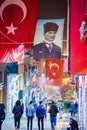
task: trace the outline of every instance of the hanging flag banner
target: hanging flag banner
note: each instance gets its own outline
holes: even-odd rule
[[[11,62],[18,62],[24,59],[24,55],[25,51],[29,48],[26,49],[24,45],[12,45],[12,46],[9,44],[4,45],[4,47],[1,43],[0,47],[0,51],[1,53],[0,58],[0,62],[8,63]]]
[[[86,74],[87,72],[87,0],[71,0],[70,5],[70,73],[73,74]],[[77,4],[78,6],[76,6]],[[78,4],[79,2],[79,5]]]
[[[35,31],[36,25],[38,14],[39,4],[39,0],[0,0],[0,42],[4,42],[16,44],[17,43],[26,43],[26,44],[30,42],[30,43],[33,42],[34,35]]]
[[[62,60],[48,59],[46,59],[46,84],[51,85],[61,86],[62,85],[63,71],[64,65],[64,61]]]
[[[0,0],[0,54],[1,52],[0,60],[1,58],[0,62],[15,62],[16,59],[12,60],[9,58],[10,60],[7,61],[2,59],[5,58],[6,54],[11,55],[11,51],[13,56],[14,49],[19,47],[20,44],[23,44],[24,46],[24,51],[29,49],[29,48],[32,44],[34,40],[34,36],[36,28],[37,18],[38,18],[39,4],[40,0]],[[10,57],[9,55],[8,57]]]

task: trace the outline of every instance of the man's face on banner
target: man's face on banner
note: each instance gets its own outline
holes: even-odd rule
[[[54,31],[47,31],[49,32],[44,33],[45,40],[51,42],[53,42],[55,38],[56,34],[56,32]]]

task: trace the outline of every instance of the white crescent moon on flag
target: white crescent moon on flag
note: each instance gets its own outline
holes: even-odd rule
[[[8,6],[12,4],[18,5],[22,10],[23,12],[23,17],[21,21],[19,22],[22,22],[25,18],[27,13],[27,9],[24,2],[20,0],[7,0],[3,2],[0,8],[0,16],[3,21],[4,21],[2,14],[3,16],[3,10]]]
[[[59,65],[55,63],[53,63],[50,65],[50,69],[52,72],[52,67],[56,66],[57,69],[56,72],[60,71],[59,70]]]

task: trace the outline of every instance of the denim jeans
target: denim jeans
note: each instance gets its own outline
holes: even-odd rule
[[[56,117],[52,117],[51,115],[50,119],[51,125],[51,127],[53,130],[56,125]]]

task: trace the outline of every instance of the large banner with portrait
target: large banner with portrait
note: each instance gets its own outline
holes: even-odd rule
[[[50,58],[55,59],[61,59],[62,55],[62,44],[63,40],[64,24],[64,19],[53,19],[49,20],[45,19],[43,20],[38,20],[36,31],[35,35],[34,44],[34,57],[36,60],[41,59],[46,59]]]

